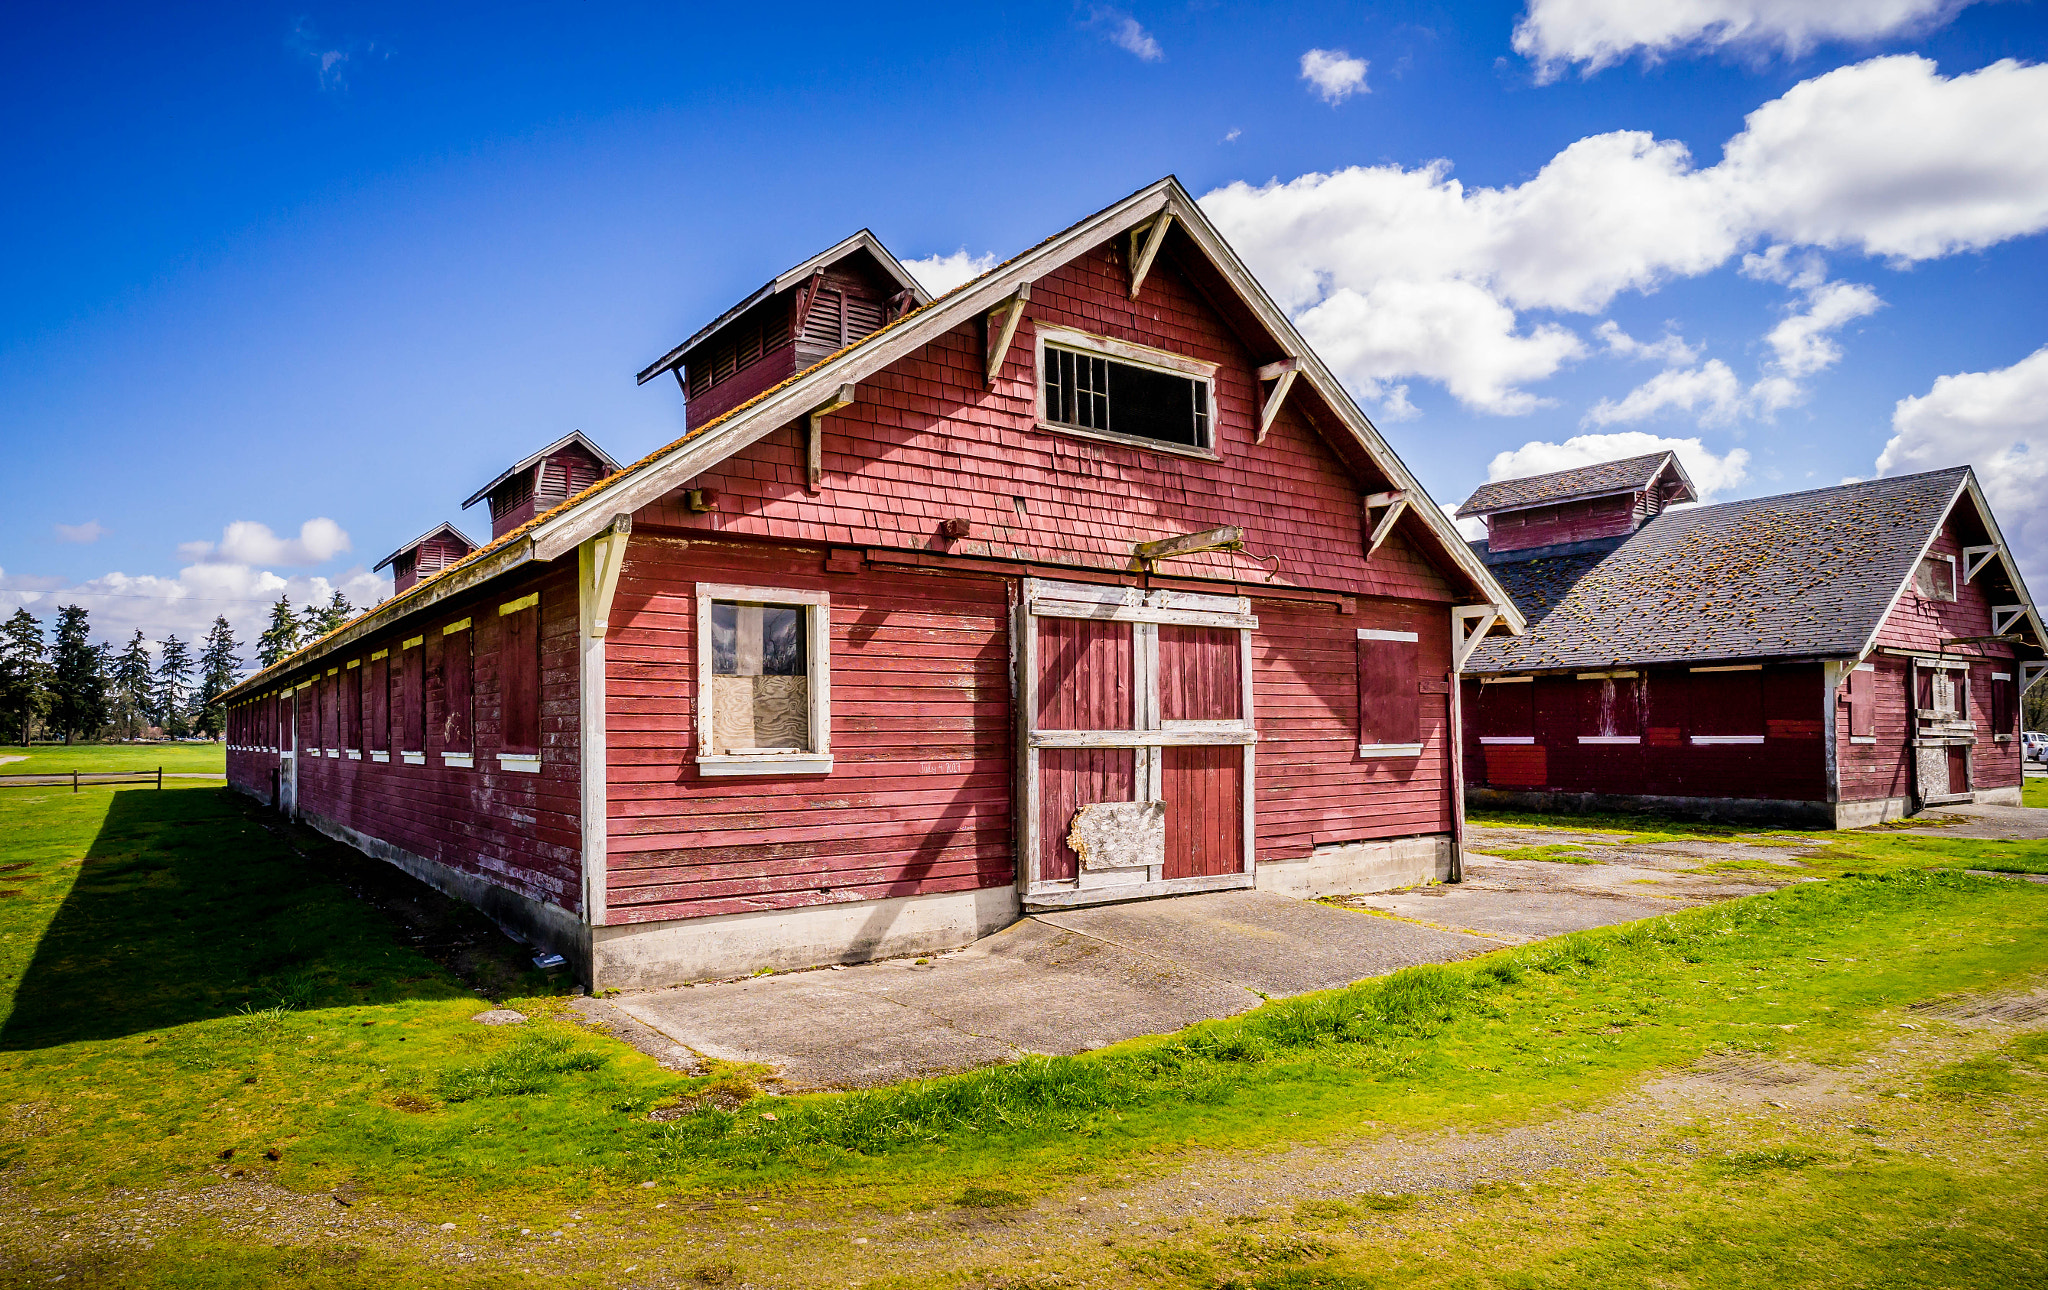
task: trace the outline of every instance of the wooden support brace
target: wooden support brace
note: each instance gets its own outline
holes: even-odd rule
[[[1131,280],[1128,297],[1134,301],[1138,298],[1144,281],[1163,243],[1172,220],[1170,212],[1163,211],[1148,224],[1132,231]]]
[[[2018,693],[2023,694],[2032,686],[2048,675],[2048,662],[2027,662],[2020,665]]]
[[[820,491],[822,476],[822,418],[855,402],[856,386],[852,382],[840,386],[833,396],[808,414],[807,471],[807,490],[814,495]]]
[[[1368,560],[1391,533],[1396,523],[1409,505],[1410,499],[1406,489],[1367,495],[1364,505],[1369,532],[1365,555]],[[1377,509],[1383,512],[1375,522],[1374,513]]]
[[[592,639],[604,639],[608,630],[608,618],[632,527],[631,514],[618,514],[607,530],[590,539],[591,555],[589,571],[590,589],[584,626],[586,636]]]
[[[820,267],[796,292],[793,299],[791,334],[793,338],[801,336],[810,310],[821,287],[824,270]]]
[[[1502,619],[1499,606],[1489,605],[1457,606],[1452,609],[1454,632],[1453,672],[1462,672],[1475,649],[1485,638],[1494,624]]]
[[[2026,605],[2015,604],[2011,605],[1996,605],[1991,607],[1992,623],[1992,634],[1996,636],[2003,635],[2026,615],[2027,609]]]
[[[1998,555],[1999,549],[1996,545],[1965,546],[1962,550],[1964,562],[1962,581],[1967,584],[1994,558]]]
[[[1132,567],[1147,570],[1158,561],[1175,557],[1215,551],[1234,551],[1243,549],[1244,535],[1242,527],[1222,526],[1212,529],[1159,540],[1135,543],[1132,549]]]
[[[1029,299],[1030,283],[1019,283],[1014,294],[991,311],[986,318],[986,385],[991,388],[1006,359],[1007,353],[1014,339],[1025,307]]]
[[[1263,443],[1275,418],[1299,372],[1299,360],[1291,357],[1258,368],[1257,376],[1260,382],[1272,381],[1274,384],[1263,405],[1258,428],[1255,435],[1255,443]]]

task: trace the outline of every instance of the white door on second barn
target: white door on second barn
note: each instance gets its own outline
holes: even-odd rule
[[[1251,885],[1254,749],[1249,640],[1257,625],[1245,598],[1027,579],[1018,624],[1024,684],[1023,819],[1020,883],[1028,906],[1065,906]]]

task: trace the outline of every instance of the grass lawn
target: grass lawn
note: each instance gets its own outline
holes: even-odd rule
[[[1716,1053],[1850,1066],[1889,1051],[1904,1004],[2029,980],[2048,969],[2048,888],[1945,871],[1961,841],[1881,836],[1815,867],[1830,880],[1268,1004],[1242,1017],[1104,1049],[850,1095],[755,1099],[744,1067],[687,1079],[572,1021],[559,986],[510,966],[456,965],[536,1021],[499,1029],[470,1022],[485,1000],[355,894],[387,872],[214,786],[54,793],[18,788],[0,800],[0,1205],[84,1222],[128,1189],[279,1186],[299,1196],[341,1192],[364,1214],[458,1230],[522,1259],[520,1228],[565,1232],[539,1277],[550,1285],[615,1285],[635,1258],[705,1283],[1062,1286],[1076,1283],[1256,1287],[1806,1284],[2025,1284],[2048,1251],[2039,1207],[2048,1190],[2042,1133],[1992,1125],[1966,1101],[1911,1130],[1942,1150],[1883,1153],[1868,1143],[1756,1141],[1702,1128],[1633,1175],[1600,1173],[1482,1198],[1488,1221],[1450,1230],[1404,1199],[1341,1202],[1256,1229],[1198,1225],[1156,1247],[1067,1242],[1050,1226],[1032,1264],[933,1273],[848,1243],[856,1215],[1007,1208],[1162,1175],[1196,1153],[1254,1160],[1297,1144],[1333,1146],[1384,1132],[1494,1131],[1600,1107],[1653,1075]],[[316,1224],[291,1239],[249,1240],[196,1220],[98,1267],[101,1279],[147,1285],[535,1284],[511,1264],[466,1267],[402,1242],[329,1258]],[[1999,1085],[2031,1126],[2048,1107],[2036,1048],[1989,1054],[1955,1080]],[[690,1249],[717,1239],[727,1262],[703,1263],[662,1226],[688,1221]],[[0,1226],[0,1258],[44,1257]],[[2011,1160],[1990,1170],[1974,1159],[1994,1139]],[[702,1107],[657,1124],[653,1108]]]
[[[18,757],[24,760],[0,762],[0,774],[67,773],[73,771],[153,771],[160,767],[169,772],[225,774],[225,743],[164,743],[160,744],[40,744],[25,747],[0,745],[0,758]]]
[[[2026,777],[2023,787],[2023,804],[2029,807],[2048,808],[2048,775],[2034,775]]]

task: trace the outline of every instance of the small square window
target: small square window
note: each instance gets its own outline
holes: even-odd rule
[[[703,774],[763,774],[818,773],[829,770],[829,600],[825,593],[698,585],[700,630],[698,707],[699,769]]]

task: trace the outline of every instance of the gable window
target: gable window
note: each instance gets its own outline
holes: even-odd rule
[[[1214,365],[1144,346],[1065,329],[1041,328],[1038,335],[1042,428],[1097,437],[1135,445],[1213,457]]]
[[[1925,599],[1954,602],[1957,598],[1957,574],[1955,557],[1936,553],[1927,555],[1916,571],[1915,580],[1916,590]]]
[[[830,607],[827,593],[697,584],[698,676],[696,716],[699,772],[706,775],[755,775],[829,772],[832,762],[829,747],[830,681]]]

